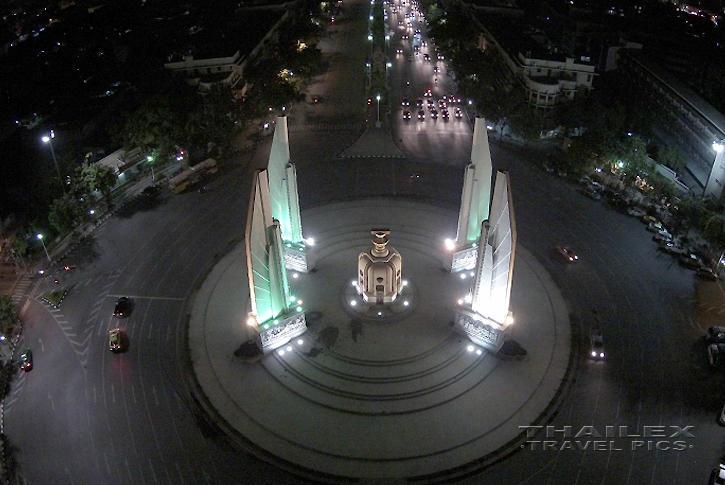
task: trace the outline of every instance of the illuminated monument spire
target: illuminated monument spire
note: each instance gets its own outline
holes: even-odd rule
[[[481,223],[489,217],[491,190],[492,166],[485,119],[481,118],[476,118],[474,127],[473,140],[470,163],[466,168],[458,222],[456,240],[452,244],[455,251],[452,261],[452,272],[472,269],[476,262],[476,244],[480,235]]]
[[[280,116],[277,121],[268,163],[268,171],[271,212],[274,218],[279,221],[282,241],[284,242],[284,254],[285,264],[288,269],[305,272],[312,266],[308,261],[307,249],[303,238],[297,184],[296,169],[290,158],[289,137],[286,117]]]
[[[250,293],[248,319],[247,323],[258,331],[257,343],[266,354],[306,331],[306,320],[300,304],[291,293],[286,270],[307,271],[307,260],[302,235],[295,169],[289,160],[289,147],[286,118],[280,116],[278,120],[267,170],[257,171],[254,176],[254,188],[252,192],[245,231],[245,237],[248,279]]]
[[[509,308],[516,242],[515,222],[508,173],[501,171],[497,172],[492,201],[490,196],[492,167],[485,122],[481,117],[475,123],[471,162],[466,170],[455,249],[460,249],[452,255],[451,271],[474,270],[474,279],[470,294],[460,301],[455,313],[455,329],[468,337],[474,342],[491,350],[498,351],[504,343],[504,331],[513,321]]]

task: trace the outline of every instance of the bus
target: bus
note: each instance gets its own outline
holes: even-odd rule
[[[190,186],[200,181],[204,176],[216,173],[218,170],[216,159],[209,158],[198,164],[183,171],[169,180],[169,188],[175,193],[180,193],[187,189]]]

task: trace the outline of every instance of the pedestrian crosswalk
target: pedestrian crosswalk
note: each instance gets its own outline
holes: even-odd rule
[[[292,124],[288,125],[288,132],[309,132],[342,131],[352,131],[360,129],[360,124],[352,123],[343,124],[343,123],[338,124],[330,123],[322,123],[318,124],[308,124],[296,125]]]

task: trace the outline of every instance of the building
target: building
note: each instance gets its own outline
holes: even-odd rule
[[[176,59],[171,55],[168,62],[163,65],[169,70],[181,73],[188,78],[195,80],[195,83],[201,82],[202,79],[214,76],[223,82],[233,87],[242,79],[242,62],[245,60],[238,49],[234,54],[230,56],[214,57],[195,59],[193,54],[184,55],[182,59]]]
[[[662,138],[666,138],[668,144],[674,144],[686,154],[687,162],[685,180],[693,191],[701,190],[704,195],[717,199],[721,197],[725,183],[725,166],[723,166],[722,146],[725,139],[725,116],[708,103],[701,97],[639,51],[628,49],[620,49],[617,67],[631,79],[633,86],[637,87],[638,93],[647,97],[657,114],[658,124],[656,128]]]
[[[595,75],[595,66],[589,57],[583,56],[576,58],[564,55],[543,33],[530,30],[521,34],[513,34],[519,26],[501,26],[495,31],[484,28],[478,46],[483,50],[492,49],[494,54],[502,60],[508,69],[509,73],[504,73],[503,78],[518,81],[524,89],[527,102],[533,107],[549,112],[560,102],[571,99],[578,93],[587,93],[591,90]]]

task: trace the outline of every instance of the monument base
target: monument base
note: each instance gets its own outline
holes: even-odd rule
[[[347,313],[355,318],[363,320],[383,322],[390,321],[395,321],[408,315],[414,310],[417,304],[417,291],[410,281],[404,280],[401,291],[393,302],[381,304],[374,302],[366,302],[363,297],[359,294],[357,285],[354,281],[345,287],[343,305]]]
[[[276,323],[268,322],[260,324],[257,344],[265,355],[286,344],[292,339],[302,334],[307,330],[305,313],[296,313]],[[264,328],[265,326],[270,328]]]
[[[478,248],[476,244],[453,253],[450,271],[453,273],[470,270],[476,267],[478,256]]]
[[[454,329],[459,333],[469,338],[472,342],[485,348],[495,353],[499,351],[504,343],[504,328],[499,324],[470,310],[460,309],[456,309],[454,317]]]
[[[315,266],[307,252],[306,245],[286,243],[283,249],[283,255],[286,269],[303,273],[307,273]]]

